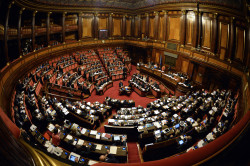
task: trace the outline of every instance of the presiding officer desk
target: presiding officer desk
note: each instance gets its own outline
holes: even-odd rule
[[[179,95],[183,95],[185,94],[192,89],[192,86],[184,84],[185,80],[184,78],[179,77],[179,76],[174,74],[172,75],[167,74],[160,70],[156,69],[152,69],[147,66],[148,65],[141,64],[137,66],[137,68],[141,73],[149,75],[155,78],[163,83],[173,91],[174,93],[175,94],[179,96]]]

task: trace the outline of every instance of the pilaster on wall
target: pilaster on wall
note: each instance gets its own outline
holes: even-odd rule
[[[212,31],[212,38],[211,47],[211,51],[213,54],[217,54],[218,49],[217,51],[218,37],[218,13],[214,13],[213,16]]]
[[[94,13],[94,21],[93,19],[94,25],[94,30],[93,31],[94,35],[93,36],[96,41],[98,38],[98,20],[97,13]]]
[[[180,43],[182,47],[185,45],[186,35],[186,14],[187,14],[186,10],[182,10],[181,26],[181,31],[180,35],[181,33],[180,39]]]
[[[131,27],[131,37],[135,37],[135,16],[132,16]]]
[[[35,18],[37,11],[33,11],[32,18],[32,48],[34,52],[35,48],[35,20],[36,16]]]
[[[200,49],[201,49],[202,45],[202,40],[203,36],[202,31],[203,27],[202,29],[202,12],[198,12],[198,43],[197,48]]]
[[[164,10],[163,11],[163,15],[164,13],[163,20],[163,38],[164,44],[167,40],[167,25],[168,15],[168,11]]]
[[[7,12],[5,21],[4,36],[4,53],[7,64],[8,65],[9,65],[9,61],[8,50],[8,28],[9,30],[8,26],[9,26],[8,24],[9,20],[9,16],[11,8],[14,3],[15,2],[13,2],[9,4]]]
[[[46,28],[46,32],[47,44],[49,47],[50,43],[49,45],[50,41],[50,16],[52,13],[53,12],[48,12],[47,15]]]
[[[235,21],[235,17],[231,17],[230,23],[229,34],[229,48],[228,57],[229,61],[233,60],[235,55],[235,49],[236,29]]]
[[[141,15],[138,15],[138,37],[140,40],[141,36]]]
[[[19,56],[23,55],[22,54],[21,41],[21,26],[22,18],[22,14],[25,9],[26,8],[22,8],[19,12],[18,25],[17,31],[18,39],[18,48]]]
[[[83,27],[82,20],[82,13],[80,13],[82,12],[78,13],[78,41],[82,39],[82,31]]]
[[[113,20],[112,15],[113,17],[113,13],[111,13],[109,14],[108,23],[108,35],[110,40],[112,38],[112,34],[113,32],[112,27],[113,25],[112,24]]]
[[[155,17],[154,20],[155,18],[154,23],[155,23],[154,28],[154,38],[156,42],[159,38],[158,39],[159,33],[158,29],[159,23],[159,12],[153,12],[155,13]]]
[[[193,34],[192,39],[193,37],[192,42],[192,46],[195,48],[197,48],[198,43],[198,39],[199,27],[199,16],[198,11],[194,11],[194,15],[195,13],[194,17],[193,30]]]
[[[65,43],[65,16],[67,13],[68,12],[63,12],[62,17],[62,43]]]
[[[145,25],[146,23],[145,27],[146,25],[145,30],[145,37],[149,38],[149,13],[145,13],[146,18],[146,22]]]

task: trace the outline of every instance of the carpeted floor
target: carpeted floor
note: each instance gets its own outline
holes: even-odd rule
[[[129,142],[127,143],[128,149],[128,163],[139,163],[141,162],[139,154],[138,149],[136,142]]]
[[[135,92],[131,92],[133,93],[129,96],[124,95],[122,96],[119,95],[119,84],[120,80],[113,82],[113,87],[107,90],[102,96],[96,95],[96,94],[95,90],[90,97],[86,99],[84,99],[88,102],[93,102],[98,101],[102,104],[105,99],[105,97],[109,96],[109,97],[118,99],[123,100],[127,100],[131,99],[135,101],[135,106],[142,105],[140,106],[146,107],[147,104],[155,100],[157,99],[154,99],[145,97],[141,97]],[[136,66],[132,65],[132,70],[125,81],[123,81],[123,85],[128,85],[128,81],[130,80],[132,75],[136,72]]]

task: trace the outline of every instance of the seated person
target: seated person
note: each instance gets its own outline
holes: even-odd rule
[[[88,147],[86,142],[81,146],[77,146],[74,148],[74,152],[75,152],[81,155],[81,156],[85,156],[89,155],[91,151],[90,148],[91,147]]]
[[[112,154],[111,155],[109,150],[108,149],[107,152],[105,155],[101,155],[99,158],[100,161],[111,163],[119,163],[119,162]]]
[[[123,87],[123,85],[122,80],[121,82],[120,80],[119,87]]]
[[[58,129],[55,129],[53,134],[52,135],[52,142],[55,146],[59,146],[60,142],[60,132],[59,134]]]

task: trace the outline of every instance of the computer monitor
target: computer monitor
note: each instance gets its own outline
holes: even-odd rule
[[[75,162],[76,156],[72,155],[71,154],[70,159],[71,161]]]
[[[69,156],[69,160],[73,161],[73,162],[77,161],[78,162],[80,158],[80,155],[73,152],[71,152]]]
[[[179,141],[179,145],[182,145],[184,142],[185,141],[181,140]]]

